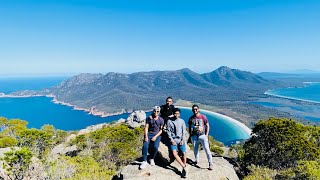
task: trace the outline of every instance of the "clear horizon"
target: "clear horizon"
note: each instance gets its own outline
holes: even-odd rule
[[[61,1],[49,0],[45,1],[37,0],[24,1],[20,0],[5,0],[0,2],[0,45],[1,51],[0,55],[1,69],[0,76],[7,76],[72,75],[82,73],[104,73],[111,72],[128,73],[159,70],[174,70],[187,68],[199,73],[209,72],[223,66],[256,73],[261,72],[274,72],[291,73],[303,69],[307,69],[320,72],[320,24],[316,19],[320,19],[320,2],[314,0],[300,1],[296,0],[288,1],[238,1],[234,0],[224,1],[220,0],[210,1],[165,1],[158,2],[141,0],[133,2],[124,0],[120,1],[111,0],[106,2],[97,0]]]

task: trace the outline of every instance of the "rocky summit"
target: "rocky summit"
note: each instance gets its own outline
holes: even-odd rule
[[[155,166],[148,165],[145,169],[139,170],[140,161],[136,161],[125,167],[121,172],[119,179],[142,180],[140,179],[149,180],[164,180],[162,179],[171,180],[181,180],[181,172],[182,168],[177,161],[175,161],[169,165],[168,160],[169,162],[168,153],[168,148],[164,144],[160,143],[159,151],[157,159],[155,161]],[[194,156],[194,152],[188,146],[187,155],[188,159],[187,160],[188,165],[187,170],[187,175],[186,179],[195,179],[226,180],[237,180],[239,179],[234,169],[232,164],[222,157],[213,157],[213,170],[208,170],[208,164],[206,156],[204,150],[200,150],[200,162],[196,165],[193,164]]]

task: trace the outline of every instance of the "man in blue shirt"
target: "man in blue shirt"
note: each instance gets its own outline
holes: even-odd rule
[[[140,166],[140,169],[144,169],[147,165],[147,158],[149,146],[151,144],[153,144],[153,149],[150,153],[151,158],[150,161],[150,165],[155,165],[154,160],[158,151],[159,146],[161,138],[162,129],[164,125],[164,119],[159,116],[161,108],[159,106],[155,106],[152,115],[146,119],[146,123],[144,132],[144,142],[142,151],[143,157],[143,161]]]

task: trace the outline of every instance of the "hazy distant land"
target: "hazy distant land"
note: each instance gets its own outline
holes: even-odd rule
[[[267,79],[252,73],[223,66],[209,73],[199,74],[188,69],[183,69],[175,71],[163,71],[141,72],[129,74],[114,73],[100,74],[82,74],[69,78],[57,86],[38,91],[21,91],[9,94],[18,96],[31,95],[42,95],[46,96],[51,95],[55,97],[55,101],[77,107],[79,109],[83,109],[93,114],[105,116],[113,114],[131,112],[134,110],[150,110],[150,107],[164,103],[167,96],[172,96],[176,101],[178,99],[196,103],[201,103],[206,109],[223,114],[238,120],[244,123],[250,127],[256,122],[261,119],[266,119],[271,116],[280,117],[297,118],[290,113],[277,110],[273,108],[269,108],[259,105],[249,103],[261,99],[271,98],[263,93],[267,90],[301,85],[304,83],[299,80],[294,81]],[[277,101],[282,101],[282,99],[277,99]],[[176,104],[181,105],[181,101]]]

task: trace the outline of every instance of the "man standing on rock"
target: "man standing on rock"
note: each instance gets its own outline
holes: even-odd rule
[[[162,137],[161,142],[167,146],[169,155],[170,161],[169,163],[173,162],[175,158],[174,157],[170,148],[171,144],[169,137],[168,139],[167,130],[167,122],[172,118],[174,118],[173,112],[175,108],[173,104],[173,98],[169,96],[169,97],[166,98],[166,104],[162,105],[161,108],[160,115],[164,120],[165,123]]]
[[[182,177],[186,177],[187,174],[186,169],[187,163],[186,165],[187,160],[186,151],[186,126],[184,120],[180,118],[180,109],[176,108],[175,108],[173,112],[174,112],[174,118],[168,120],[167,125],[167,133],[171,143],[171,149],[175,158],[182,167],[183,168],[182,173]],[[183,162],[181,159],[178,154],[179,149],[183,154]]]
[[[197,105],[192,105],[192,110],[194,114],[190,117],[188,123],[189,127],[189,131],[194,149],[195,161],[196,165],[199,161],[199,143],[201,143],[206,153],[209,164],[209,170],[212,170],[213,165],[212,162],[212,157],[209,146],[208,135],[210,128],[208,120],[206,116],[200,113],[199,106]]]
[[[165,123],[166,124],[169,119],[174,117],[173,113],[175,106],[174,108],[173,102],[173,98],[169,96],[169,97],[166,98],[166,104],[162,105],[161,108],[161,114],[160,116],[164,119]]]
[[[155,158],[158,151],[159,146],[161,138],[162,129],[164,125],[164,119],[159,116],[161,108],[159,106],[155,106],[152,115],[146,119],[145,131],[144,136],[144,142],[142,151],[143,157],[143,161],[140,166],[140,169],[144,169],[147,165],[147,158],[149,146],[151,144],[153,144],[153,148],[150,153],[151,158],[150,161],[150,165],[154,166],[155,165],[154,158]]]

